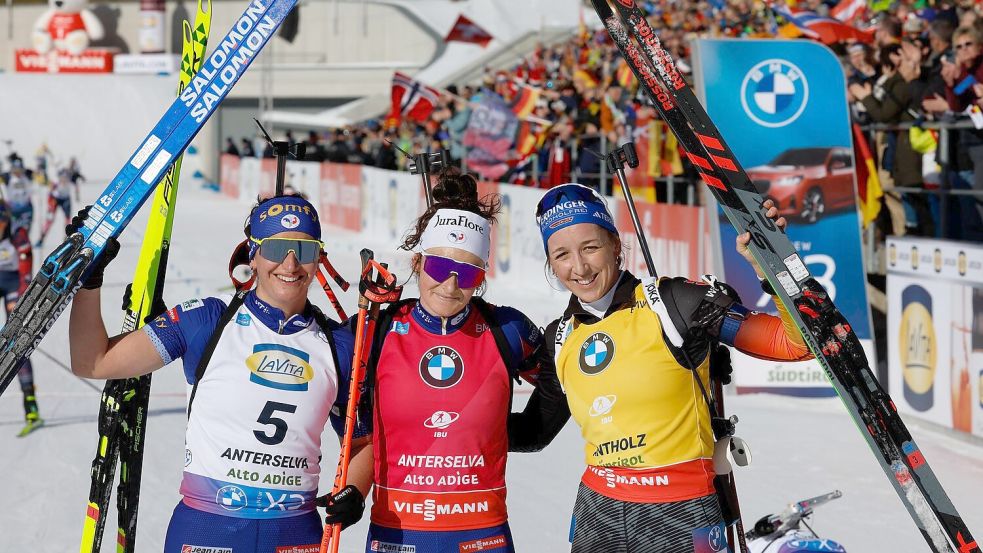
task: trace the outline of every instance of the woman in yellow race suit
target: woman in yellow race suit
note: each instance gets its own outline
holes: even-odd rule
[[[576,184],[566,184],[549,190],[538,204],[537,215],[551,272],[572,294],[564,316],[547,326],[537,385],[526,411],[539,411],[538,424],[510,427],[510,447],[515,451],[532,451],[545,447],[571,414],[584,436],[586,467],[575,504],[571,536],[572,552],[693,553],[727,551],[724,524],[714,486],[714,438],[705,390],[710,390],[709,354],[720,342],[762,359],[799,360],[812,357],[794,324],[779,303],[780,317],[753,312],[742,306],[731,288],[718,283],[698,283],[679,278],[639,279],[622,268],[622,243],[604,202],[592,189]],[[747,258],[765,284],[762,272],[747,252],[748,235],[738,237],[737,248]],[[778,212],[768,203],[768,216],[774,219]]]

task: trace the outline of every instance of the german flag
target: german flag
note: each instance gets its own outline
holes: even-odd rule
[[[551,126],[540,125],[527,121],[520,121],[518,128],[517,137],[515,143],[515,149],[520,164],[535,151],[542,148]]]
[[[529,116],[535,108],[541,92],[539,88],[529,86],[520,84],[516,93],[512,101],[509,106],[511,110],[519,119],[523,119]]]
[[[628,91],[634,91],[636,84],[636,80],[634,75],[628,65],[622,61],[615,73],[615,77],[617,82],[620,86]]]
[[[859,125],[854,122],[853,126],[854,144],[854,152],[860,213],[862,218],[862,224],[865,229],[871,221],[875,220],[881,210],[881,199],[883,195],[883,191],[879,181],[876,165],[865,136]]]

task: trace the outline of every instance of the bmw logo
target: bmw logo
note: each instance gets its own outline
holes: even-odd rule
[[[231,511],[237,511],[243,509],[247,504],[246,492],[240,487],[232,485],[226,485],[219,489],[216,494],[216,502],[225,509]]]
[[[594,375],[599,373],[606,369],[613,359],[615,352],[615,344],[610,336],[602,332],[598,332],[593,334],[587,338],[581,347],[579,358],[579,364],[582,372],[589,375]]]
[[[795,65],[785,60],[777,59],[769,59],[756,64],[744,77],[741,88],[741,103],[747,115],[754,121],[763,126],[772,128],[783,127],[795,121],[805,109],[809,97],[808,83],[802,71]]]
[[[422,380],[429,386],[440,389],[452,387],[460,381],[463,376],[464,368],[463,361],[458,353],[452,348],[445,346],[438,346],[430,349],[421,358],[419,367]]]

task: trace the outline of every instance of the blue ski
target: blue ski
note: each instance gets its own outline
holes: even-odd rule
[[[188,145],[276,31],[298,0],[253,0],[205,61],[191,83],[171,105],[92,207],[83,227],[52,252],[44,261],[36,277],[25,292],[0,333],[0,395],[6,389],[20,365],[34,350],[53,323],[73,298],[92,262],[100,257],[108,239],[117,237],[132,219],[164,176],[170,164]]]

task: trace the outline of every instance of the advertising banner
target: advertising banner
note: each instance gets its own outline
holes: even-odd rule
[[[77,54],[70,53],[66,51],[51,51],[44,54],[39,53],[33,49],[15,49],[15,71],[19,72],[42,73],[112,73],[114,68],[114,56],[115,52],[107,50],[87,50]]]
[[[983,305],[983,245],[916,238],[892,237],[888,239],[888,352],[889,390],[899,412],[915,415],[946,427],[983,436]]]
[[[518,125],[518,119],[501,97],[491,91],[483,90],[477,104],[473,106],[467,128],[463,138],[463,145],[468,148],[467,159],[468,168],[487,179],[499,179],[508,169],[507,160],[510,154]]]
[[[220,155],[220,191],[225,195],[237,199],[239,198],[240,160],[239,156],[227,154]]]
[[[356,232],[361,230],[361,206],[362,202],[361,193],[362,169],[361,165],[331,163],[321,163],[320,204],[319,212],[326,225],[342,228]]]
[[[840,62],[828,48],[810,41],[742,40],[697,40],[694,59],[697,88],[710,115],[759,191],[776,202],[781,215],[789,219],[788,234],[812,274],[828,291],[861,340],[870,358],[873,348],[862,251],[850,123],[845,95],[846,85]],[[735,357],[735,381],[739,392],[765,391],[807,396],[821,396],[834,394],[817,362],[769,364],[737,353]],[[761,291],[757,278],[747,263],[734,249],[736,232],[720,212],[712,219],[719,225],[724,280],[736,288],[748,308],[777,314],[770,296]]]

